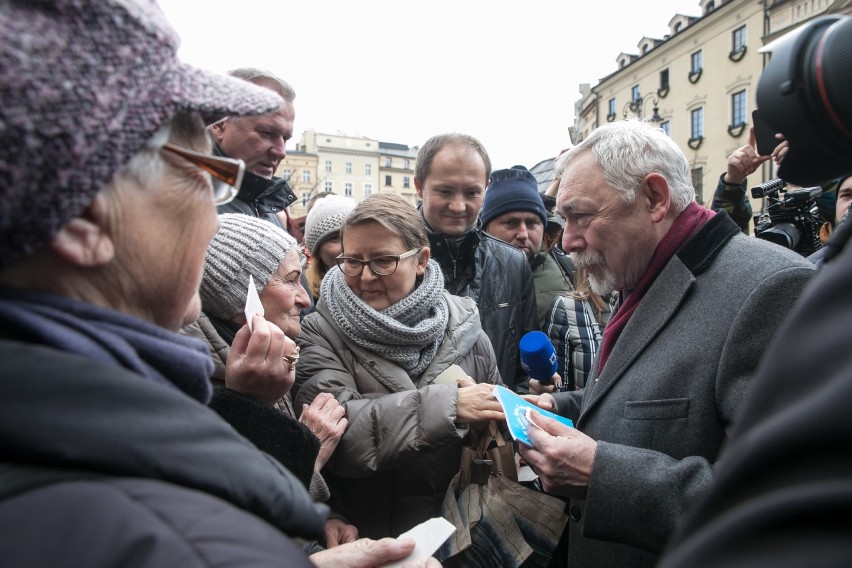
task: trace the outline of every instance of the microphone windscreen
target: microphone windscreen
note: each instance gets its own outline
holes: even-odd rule
[[[544,383],[550,383],[553,374],[557,372],[557,357],[553,346],[547,335],[540,331],[533,331],[525,334],[521,339],[519,345],[521,365],[530,377]]]

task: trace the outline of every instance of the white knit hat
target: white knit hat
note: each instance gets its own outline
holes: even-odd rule
[[[296,245],[295,239],[272,222],[243,214],[227,213],[219,215],[220,228],[208,248],[202,280],[199,291],[203,310],[206,314],[223,319],[229,319],[244,310],[250,274],[253,276],[257,291],[261,292],[291,247]]]
[[[314,204],[307,216],[304,231],[304,242],[312,256],[316,256],[319,247],[324,240],[339,230],[343,221],[357,204],[351,198],[338,195],[330,195],[321,199]]]

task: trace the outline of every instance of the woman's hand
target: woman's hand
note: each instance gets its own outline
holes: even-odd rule
[[[470,423],[494,420],[500,421],[505,419],[502,407],[493,392],[493,385],[483,383],[470,386],[463,386],[463,382],[459,382],[456,416],[456,423]]]
[[[276,403],[289,391],[295,380],[295,369],[291,370],[292,365],[283,359],[285,354],[290,355],[295,351],[296,346],[292,339],[288,338],[280,328],[259,315],[254,315],[252,322],[253,332],[245,325],[238,331],[232,343],[226,364],[225,384],[227,388],[270,404]]]
[[[348,424],[345,414],[345,408],[329,393],[319,393],[309,405],[303,404],[299,421],[309,428],[320,442],[320,449],[315,462],[315,468],[318,472],[326,464],[339,442]]]

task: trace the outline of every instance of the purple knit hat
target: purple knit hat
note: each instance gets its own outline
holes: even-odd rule
[[[70,219],[84,211],[112,176],[137,153],[162,125],[181,111],[197,111],[208,122],[230,115],[262,114],[276,109],[283,102],[273,91],[233,78],[193,68],[179,62],[175,55],[180,41],[154,0],[10,0],[0,6],[0,226],[0,267],[48,242]]]

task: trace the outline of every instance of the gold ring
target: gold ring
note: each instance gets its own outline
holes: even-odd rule
[[[291,355],[283,355],[283,360],[289,363],[289,371],[294,371],[297,363],[299,359],[300,347],[297,345]]]

